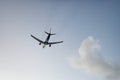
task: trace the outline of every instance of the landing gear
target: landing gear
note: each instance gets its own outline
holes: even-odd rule
[[[45,45],[43,45],[43,48],[45,48]]]
[[[49,47],[51,47],[51,44],[49,44]]]
[[[41,43],[38,44],[41,45]]]

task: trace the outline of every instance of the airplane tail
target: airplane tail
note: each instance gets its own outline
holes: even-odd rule
[[[56,35],[56,33],[49,33],[45,31],[46,34],[49,35]]]
[[[46,34],[49,35],[56,35],[56,33],[51,33],[51,29],[50,27],[50,32],[49,33],[45,31]]]

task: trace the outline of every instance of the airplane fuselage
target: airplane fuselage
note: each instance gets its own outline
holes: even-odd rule
[[[45,41],[45,44],[48,44],[50,38],[50,34],[49,33]]]

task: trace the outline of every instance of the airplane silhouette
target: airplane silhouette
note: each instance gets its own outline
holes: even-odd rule
[[[46,34],[48,35],[46,39],[44,40],[46,41],[43,41],[37,38],[31,34],[31,37],[38,41],[39,43],[39,45],[44,44],[43,47],[44,49],[46,45],[49,45],[50,48],[52,44],[56,44],[61,43],[64,41],[53,42],[49,42],[49,40],[52,34],[53,35],[57,35],[55,33],[51,33],[51,28],[49,33],[45,31]]]

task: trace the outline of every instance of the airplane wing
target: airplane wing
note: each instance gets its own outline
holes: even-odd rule
[[[55,44],[62,43],[64,41],[61,41],[57,42],[50,42],[47,44]]]
[[[35,39],[39,42],[44,43],[43,41],[39,39],[32,35],[30,36],[33,37]]]

